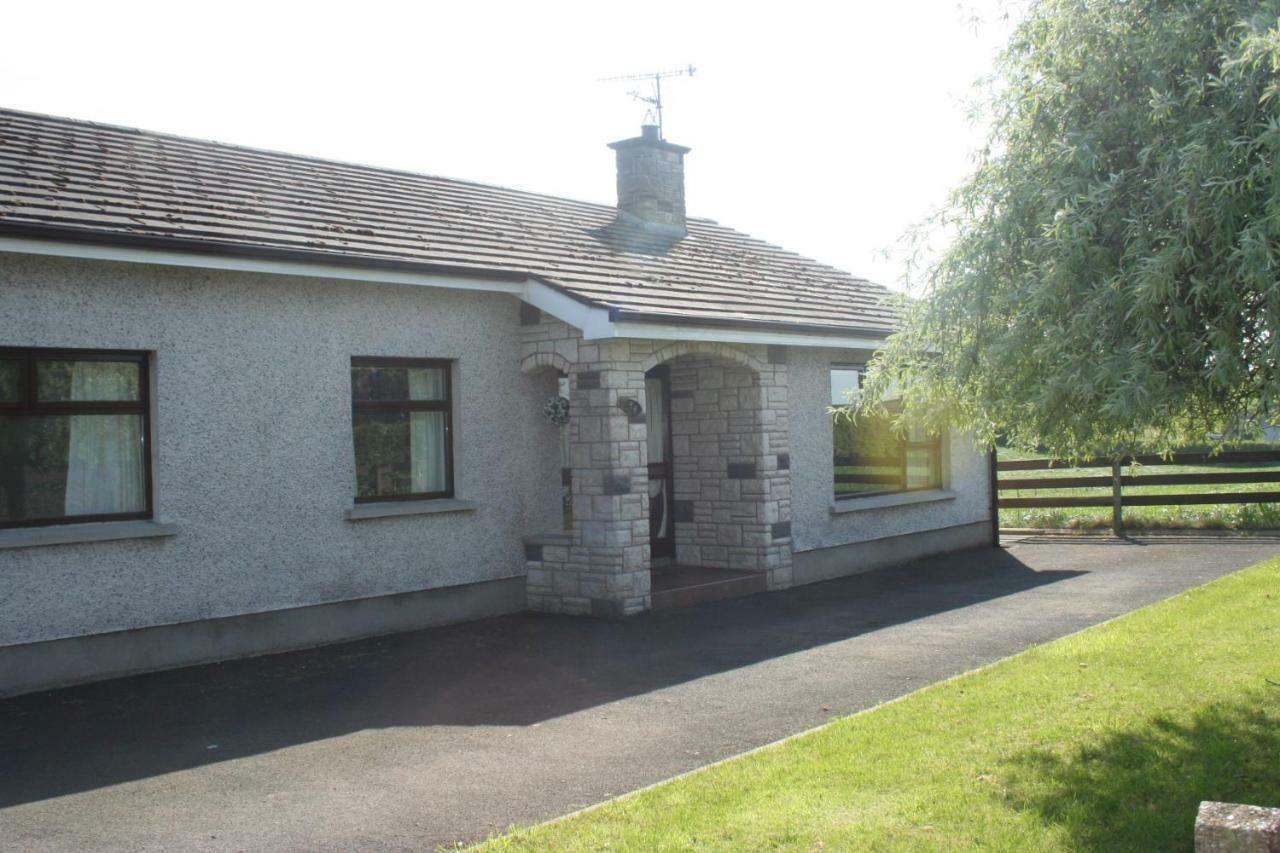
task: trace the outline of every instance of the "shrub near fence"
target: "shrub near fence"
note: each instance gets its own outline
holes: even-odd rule
[[[1111,527],[1117,531],[1124,530],[1124,507],[1280,503],[1280,470],[1211,470],[1218,466],[1241,465],[1280,465],[1280,450],[1225,451],[1216,455],[1204,453],[1180,453],[1169,456],[1143,455],[1116,460],[1092,459],[1071,465],[1047,459],[1004,460],[996,463],[998,509],[1110,507],[1112,514]],[[1258,484],[1275,485],[1277,489],[1225,491],[1158,493],[1132,493],[1135,487],[1160,486],[1215,486],[1236,484]],[[1110,494],[1005,497],[1006,492],[1029,490],[1093,489],[1106,488]],[[1212,469],[1207,471],[1143,474],[1124,473],[1124,468],[1134,466],[1202,466]],[[1056,472],[1052,476],[1000,478],[998,474],[1010,472],[1046,471],[1052,469]],[[1063,476],[1059,471],[1109,468],[1105,475]]]

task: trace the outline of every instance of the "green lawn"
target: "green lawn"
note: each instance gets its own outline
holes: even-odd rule
[[[1275,559],[1112,622],[1030,651],[768,749],[715,766],[564,821],[547,824],[489,841],[491,850],[921,850],[1191,850],[1195,809],[1205,799],[1280,805],[1280,559]]]
[[[1124,512],[1126,527],[1136,529],[1178,528],[1193,529],[1280,529],[1280,503],[1129,507]],[[1108,508],[1019,508],[1000,510],[1000,525],[1005,528],[1093,529],[1110,527],[1112,511]],[[1195,493],[1280,491],[1280,485],[1271,483],[1193,486],[1125,486],[1125,495]],[[1209,466],[1126,466],[1125,475],[1197,473],[1256,470],[1276,470],[1280,481],[1280,467],[1273,463],[1235,463]],[[1107,468],[1077,469],[1059,468],[1039,471],[1010,471],[1001,473],[1000,479],[1110,475]],[[1110,488],[1001,491],[1001,497],[1042,497],[1087,496],[1110,497]],[[1001,449],[999,455],[1001,461],[1044,457]],[[1278,449],[1278,445],[1258,443],[1228,449]]]

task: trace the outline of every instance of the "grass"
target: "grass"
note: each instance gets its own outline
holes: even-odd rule
[[[1135,529],[1280,529],[1280,503],[1216,504],[1177,506],[1127,507],[1124,512],[1126,527]],[[1111,523],[1111,510],[1107,508],[1021,508],[999,510],[1001,528],[1086,529],[1108,528]],[[1191,493],[1280,491],[1280,485],[1271,483],[1192,486],[1125,486],[1125,495]],[[1220,463],[1210,466],[1167,465],[1151,466],[1127,466],[1124,471],[1126,475],[1196,473],[1277,469],[1275,463]],[[1109,475],[1109,468],[1081,469],[1058,468],[1039,471],[1003,471],[1000,479]],[[1001,492],[1001,497],[1078,496],[1110,497],[1110,488],[1076,488],[1070,489],[1035,490],[1024,489]],[[1003,461],[1045,457],[1001,449],[998,457]],[[1279,449],[1276,444],[1250,444],[1235,449]]]
[[[939,850],[1190,850],[1196,806],[1206,799],[1280,806],[1280,559],[1275,559],[1101,626],[1043,646],[757,753],[729,761],[566,820],[527,829],[487,842],[485,850]]]

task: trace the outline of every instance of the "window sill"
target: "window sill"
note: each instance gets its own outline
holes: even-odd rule
[[[863,498],[851,498],[834,500],[829,511],[834,515],[876,509],[955,500],[957,493],[944,489],[933,489],[931,490],[880,495]]]
[[[0,549],[7,549],[134,539],[172,537],[178,533],[177,525],[149,520],[123,521],[57,525],[41,527],[9,528],[0,530]]]
[[[346,520],[353,521],[390,517],[473,511],[479,508],[478,502],[453,498],[445,498],[431,500],[374,502],[357,504],[345,512]]]

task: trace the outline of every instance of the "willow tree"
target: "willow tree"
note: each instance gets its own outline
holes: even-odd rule
[[[986,443],[1003,433],[1015,447],[1043,446],[1063,457],[1166,448],[1275,411],[1280,394],[1280,54],[1280,0],[1034,0],[998,61],[987,99],[990,137],[972,172],[928,226],[951,241],[920,274],[921,292],[904,307],[904,325],[874,361],[863,398],[869,405],[891,387],[902,400],[901,418],[938,429],[948,425],[973,431]]]

